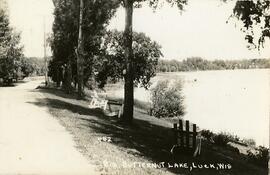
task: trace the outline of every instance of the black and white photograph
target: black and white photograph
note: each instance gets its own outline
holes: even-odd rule
[[[0,175],[269,175],[270,79],[270,0],[0,0]]]

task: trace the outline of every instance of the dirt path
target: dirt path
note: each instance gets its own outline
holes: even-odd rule
[[[71,174],[82,175],[87,174],[92,175],[98,173],[94,170],[95,166],[89,164],[87,160],[77,151],[71,135],[59,124],[57,120],[50,115],[46,108],[37,106],[33,103],[39,98],[43,98],[42,94],[33,90],[40,84],[41,80],[37,80],[21,84],[15,87],[0,87],[0,174]]]

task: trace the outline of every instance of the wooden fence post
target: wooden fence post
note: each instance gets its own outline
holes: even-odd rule
[[[184,144],[183,130],[183,124],[182,120],[179,120],[179,124],[180,136],[180,142],[182,148]]]
[[[177,138],[178,136],[177,131],[178,133],[177,128],[177,123],[174,123],[173,127],[174,135],[174,139],[173,144],[176,145],[177,143]]]
[[[192,133],[193,137],[192,135],[193,139],[193,150],[195,150],[196,146],[196,139],[197,133],[196,128],[196,124],[193,124],[193,135]]]
[[[190,121],[186,120],[186,147],[189,148],[189,122]]]

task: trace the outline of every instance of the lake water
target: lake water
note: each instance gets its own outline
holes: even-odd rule
[[[185,119],[197,124],[201,129],[209,129],[215,132],[229,132],[237,135],[242,138],[251,138],[255,140],[258,146],[259,145],[269,146],[269,134],[270,98],[270,69],[252,69],[248,70],[233,70],[211,71],[184,72],[174,73],[163,73],[159,74],[151,80],[154,86],[158,80],[167,79],[167,80],[178,79],[183,81],[183,93],[185,97],[184,101],[186,109]],[[143,88],[135,88],[135,98],[142,101],[149,101],[150,99],[149,91],[147,91]],[[115,96],[123,97],[123,89],[122,89],[114,93]]]
[[[258,146],[259,145],[269,146],[269,131],[270,99],[270,70],[268,69],[252,70],[236,70],[214,71],[204,71],[181,73],[167,73],[159,74],[153,79],[153,83],[161,79],[182,79],[184,83],[183,91],[185,98],[186,113],[184,119],[197,124],[202,128],[206,128],[218,132],[222,131],[236,134],[242,138],[251,138],[255,140]],[[145,101],[149,101],[149,92],[137,87],[135,90],[135,98]]]

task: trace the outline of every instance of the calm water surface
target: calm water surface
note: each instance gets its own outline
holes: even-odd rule
[[[236,70],[214,71],[203,71],[184,73],[172,73],[158,74],[153,80],[154,84],[158,79],[182,79],[184,82],[183,92],[185,97],[186,114],[184,118],[197,124],[202,128],[206,128],[216,132],[223,131],[232,133],[244,138],[252,138],[256,141],[257,145],[269,146],[269,131],[270,97],[270,69],[261,69],[259,70]],[[149,101],[149,92],[140,88],[135,90],[135,98],[145,101]]]

